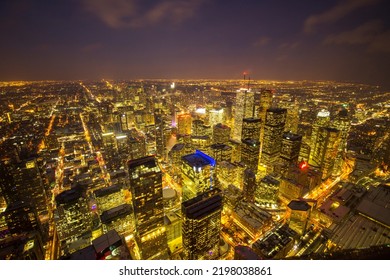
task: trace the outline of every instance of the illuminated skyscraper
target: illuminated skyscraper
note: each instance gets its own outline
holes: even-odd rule
[[[256,180],[256,176],[252,169],[247,168],[244,172],[243,192],[244,198],[246,202],[250,202],[254,203],[255,201]]]
[[[307,227],[310,215],[311,209],[310,205],[305,201],[299,200],[293,200],[288,204],[287,211],[287,216],[289,227],[301,235],[305,235]]]
[[[236,98],[235,113],[234,118],[234,122],[233,139],[237,140],[241,140],[242,127],[243,119],[246,118],[252,118],[253,116],[254,100],[254,93],[247,89],[241,89],[237,91]]]
[[[100,216],[100,219],[102,223],[103,233],[106,233],[114,229],[120,234],[126,236],[133,234],[134,230],[134,220],[132,215],[133,211],[131,205],[127,204],[123,204],[118,206],[117,206],[105,211],[104,210]]]
[[[125,113],[120,113],[119,112],[118,117],[120,123],[121,131],[126,131],[130,129],[131,123],[129,119],[129,115]]]
[[[251,89],[245,90],[246,92],[245,96],[244,113],[243,118],[253,118],[254,116],[254,92],[251,91]]]
[[[64,191],[58,195],[57,195],[55,199],[57,207],[54,212],[54,219],[57,231],[58,238],[61,245],[62,255],[66,254],[89,245],[91,235],[92,223],[91,214],[88,208],[85,191],[78,187]]]
[[[241,162],[254,171],[257,172],[259,160],[260,148],[260,144],[258,140],[256,139],[251,139],[247,138],[249,139],[243,139],[241,143]]]
[[[146,156],[147,152],[146,151],[146,141],[145,136],[140,133],[136,132],[134,132],[133,134],[132,132],[132,137],[128,137],[129,157],[131,159],[135,159],[140,158]]]
[[[21,162],[1,161],[0,164],[0,188],[8,206],[19,201],[24,201],[34,208],[38,216],[45,214],[47,210],[46,196],[44,188],[43,181],[36,159],[32,158]]]
[[[182,166],[181,170],[183,190],[183,201],[185,201],[195,197],[213,188],[214,184],[214,169],[216,164],[215,160],[211,157],[198,150],[194,154],[190,154],[182,157]]]
[[[245,118],[243,119],[242,128],[242,136],[241,134],[242,139],[252,139],[259,140],[261,127],[261,120],[256,118]]]
[[[208,125],[205,124],[204,121],[200,120],[194,120],[192,123],[192,136],[199,136],[203,137],[204,136],[209,136],[211,139],[212,133],[212,127]]]
[[[217,259],[219,256],[221,217],[223,206],[223,198],[219,189],[214,189],[203,193],[193,198],[182,203],[182,209],[183,221],[182,228],[183,250],[185,258],[189,260],[212,259]]]
[[[209,124],[212,128],[213,127],[219,123],[223,123],[224,121],[224,110],[221,108],[217,108],[215,109],[211,109],[209,112]]]
[[[165,125],[164,120],[162,115],[156,112],[155,112],[154,116],[156,129],[155,128],[156,146],[157,156],[164,159],[167,157],[166,143],[165,130]]]
[[[229,161],[231,160],[232,152],[232,147],[228,146],[230,145],[222,144],[214,144],[209,147],[210,155],[218,162],[225,161]]]
[[[106,187],[96,190],[93,192],[95,199],[97,203],[97,208],[100,214],[103,212],[118,206],[124,204],[125,202],[124,190],[122,185],[111,185],[113,186]]]
[[[276,108],[271,108],[267,110],[265,125],[264,128],[264,136],[262,146],[262,150],[261,159],[260,163],[265,166],[267,170],[267,174],[273,171],[273,166],[279,159],[282,142],[283,133],[285,128],[285,124],[287,111],[286,109]]]
[[[257,204],[269,206],[277,203],[280,183],[278,180],[269,175],[268,175],[261,179],[259,184],[256,189],[255,196],[255,200]]]
[[[312,127],[311,139],[310,143],[311,149],[309,150],[313,151],[316,144],[318,133],[320,127],[328,127],[330,122],[330,112],[326,110],[323,109],[319,112],[318,113],[316,119]]]
[[[111,171],[118,169],[120,166],[120,161],[118,164],[117,156],[118,158],[118,153],[117,149],[116,142],[115,134],[112,132],[102,133],[103,146],[104,148],[104,158],[106,162],[107,168]]]
[[[191,134],[192,118],[190,114],[180,114],[177,116],[178,134],[188,135]]]
[[[258,109],[258,111],[256,115],[257,118],[260,118],[261,122],[260,138],[259,140],[262,146],[263,145],[264,129],[266,117],[267,110],[271,107],[272,103],[273,94],[272,90],[262,90],[260,93],[260,105]]]
[[[232,148],[232,155],[231,162],[240,162],[241,160],[241,142],[231,139],[229,141],[229,146],[233,147]]]
[[[343,157],[346,150],[347,145],[347,141],[351,124],[351,121],[348,115],[348,111],[346,109],[342,109],[337,115],[334,121],[333,126],[340,131],[340,141],[338,149],[338,151],[335,163],[333,170],[333,174],[335,175],[339,175],[341,173],[343,164]]]
[[[287,113],[285,129],[286,131],[290,131],[293,133],[298,133],[299,117],[299,106],[298,101],[291,98],[288,99],[290,100],[282,100],[278,103],[278,107],[287,109]]]
[[[292,200],[301,198],[321,184],[322,172],[315,168],[310,167],[306,162],[302,162],[297,166],[290,166],[290,170],[281,178],[279,192],[279,196],[284,198],[288,200]]]
[[[340,134],[339,130],[333,128],[325,127],[320,127],[318,131],[314,148],[311,152],[310,156],[309,165],[319,168],[322,172],[322,179],[325,179],[332,175],[332,173],[334,166],[339,147],[340,139]]]
[[[280,155],[280,159],[282,164],[282,168],[283,172],[287,172],[287,169],[288,171],[290,165],[298,164],[298,160],[302,141],[302,136],[300,135],[289,132],[285,132],[283,135],[281,151]]]
[[[35,230],[38,231],[40,230],[40,226],[37,214],[35,208],[28,203],[21,201],[10,203],[3,214],[4,215],[7,226],[11,234],[27,233]]]
[[[154,156],[149,156],[129,161],[128,166],[129,175],[135,219],[136,231],[136,239],[140,252],[141,259],[167,259],[167,240],[164,225],[163,198],[162,187],[162,172]]]
[[[219,123],[213,127],[213,142],[216,144],[220,144],[220,143],[224,144],[228,144],[230,137],[231,132],[231,128],[226,125]]]

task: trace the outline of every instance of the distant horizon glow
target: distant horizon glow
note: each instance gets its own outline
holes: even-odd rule
[[[240,79],[251,84],[255,80],[302,81],[306,80],[341,81],[374,85],[390,88],[390,81],[387,74],[390,70],[390,52],[388,48],[390,21],[386,12],[386,1],[355,1],[331,0],[320,2],[305,0],[298,5],[288,1],[257,1],[233,2],[228,5],[223,0],[203,1],[162,1],[106,0],[58,1],[44,5],[29,0],[19,1],[0,1],[0,31],[5,39],[0,46],[0,78],[5,81],[43,81],[47,80],[64,81],[130,80],[157,79],[169,79],[170,83],[176,79],[196,80],[201,79]]]

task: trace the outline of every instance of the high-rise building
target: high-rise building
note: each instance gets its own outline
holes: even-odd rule
[[[79,187],[64,191],[55,197],[57,207],[54,212],[54,219],[57,231],[57,235],[61,245],[62,255],[66,254],[81,248],[79,247],[86,247],[90,241],[92,225],[91,213],[88,208],[85,191]],[[82,237],[86,235],[86,239]],[[71,243],[77,244],[76,246]],[[81,243],[80,241],[84,239]]]
[[[249,202],[254,203],[255,201],[256,180],[256,176],[252,169],[248,168],[244,171],[243,190],[244,201]]]
[[[207,136],[191,136],[191,140],[190,144],[195,150],[199,150],[206,154],[211,154],[210,149],[210,145],[212,144],[211,139],[211,137]]]
[[[322,173],[322,179],[326,179],[332,175],[333,170],[339,147],[340,137],[340,131],[334,128],[324,127],[320,127],[318,131],[314,148],[311,152],[310,157],[309,164],[320,169]]]
[[[232,147],[228,145],[224,144],[214,144],[209,147],[210,154],[217,162],[224,161],[230,161],[232,154]]]
[[[118,152],[116,144],[116,140],[114,132],[108,132],[102,134],[102,138],[104,150],[104,156],[105,162],[107,167],[110,171],[118,169],[120,167],[120,163],[118,163]]]
[[[271,107],[272,103],[273,94],[272,90],[261,90],[260,93],[260,97],[258,110],[256,113],[256,118],[260,118],[261,122],[260,140],[259,138],[259,140],[262,146],[264,134],[264,129],[266,117],[266,113],[269,108]]]
[[[139,249],[141,259],[163,259],[167,258],[167,240],[164,225],[164,221],[162,183],[162,172],[155,157],[151,156],[128,161],[128,166],[130,186],[134,211],[136,230],[136,239]]]
[[[155,128],[156,146],[157,156],[164,159],[167,157],[166,142],[165,129],[165,125],[164,120],[161,114],[155,113],[154,115],[156,130]]]
[[[244,112],[243,119],[246,118],[253,118],[254,116],[254,92],[250,90],[252,89],[245,90],[247,89],[240,89],[245,91],[245,97]]]
[[[217,123],[213,128],[213,142],[217,144],[221,143],[224,144],[228,144],[230,137],[231,132],[231,128],[226,125],[225,125],[221,123]]]
[[[261,160],[260,163],[266,167],[268,174],[273,171],[273,166],[279,159],[282,142],[283,134],[285,126],[286,116],[287,110],[279,108],[271,108],[267,110],[266,119],[264,129],[264,134],[262,146]]]
[[[340,131],[340,141],[337,155],[333,170],[333,174],[335,175],[339,175],[341,173],[343,164],[343,156],[345,152],[347,145],[347,141],[351,124],[351,121],[348,115],[348,111],[346,109],[342,109],[337,115],[334,121],[333,126]]]
[[[184,114],[178,114],[177,116],[178,134],[189,135],[191,134],[192,119],[191,115],[187,113],[182,113]]]
[[[244,118],[252,118],[253,116],[254,100],[254,93],[247,89],[240,89],[239,91],[238,89],[236,96],[236,100],[234,120],[234,125],[233,136],[232,138],[239,141],[242,137],[241,138],[242,128],[242,123]]]
[[[308,226],[308,222],[310,217],[311,210],[311,206],[305,201],[301,200],[293,200],[288,204],[287,209],[287,216],[289,227],[295,231],[300,235],[304,235]]]
[[[242,142],[231,139],[229,141],[229,146],[233,147],[232,148],[232,155],[231,162],[240,162],[241,160],[241,143]]]
[[[34,208],[38,216],[45,215],[47,210],[46,195],[44,187],[43,179],[38,166],[37,159],[31,158],[20,162],[2,161],[0,163],[0,188],[8,206],[9,205],[21,201],[27,202],[30,206]]]
[[[255,200],[258,204],[268,206],[270,206],[274,204],[277,204],[279,189],[280,184],[279,180],[278,180],[273,177],[269,175],[268,175],[263,178],[260,181],[256,189],[255,196]]]
[[[218,162],[216,176],[217,176],[219,185],[222,189],[228,188],[230,186],[228,185],[233,185],[242,190],[243,182],[243,173],[245,169],[245,165],[239,162],[234,162],[234,163],[227,161]]]
[[[310,141],[304,140],[303,138],[301,145],[299,156],[299,161],[303,161],[308,162],[310,157],[310,151],[311,147],[310,145]]]
[[[113,186],[106,187],[96,190],[93,192],[97,205],[97,209],[101,215],[102,211],[103,212],[123,204],[125,203],[125,199],[124,190],[122,185],[111,185]]]
[[[324,109],[323,109],[319,112],[318,112],[315,120],[312,126],[312,128],[310,144],[311,149],[309,150],[313,151],[316,144],[318,133],[320,127],[328,127],[330,122],[330,112]]]
[[[191,260],[208,259],[217,259],[219,256],[221,217],[223,206],[223,198],[219,189],[214,189],[203,193],[193,198],[182,203],[182,209],[183,221],[182,228],[183,250],[185,259]]]
[[[167,236],[167,240],[170,252],[175,252],[178,250],[182,249],[182,219],[180,209],[179,209],[175,211],[167,211],[165,214],[164,218]]]
[[[279,196],[284,198],[288,200],[292,200],[301,198],[321,184],[322,172],[316,168],[310,167],[306,162],[302,162],[297,166],[290,166],[290,170],[281,178],[281,182],[279,192]]]
[[[287,109],[287,113],[285,129],[286,131],[290,131],[293,133],[298,133],[299,117],[299,105],[297,99],[288,98],[290,99],[286,100],[282,100],[278,102],[278,107]]]
[[[224,110],[221,108],[214,108],[216,109],[211,109],[209,112],[209,124],[212,128],[213,127],[219,123],[223,123],[224,121]]]
[[[172,167],[172,168],[171,172],[176,174],[176,173],[180,172],[181,166],[181,158],[185,155],[193,153],[195,151],[190,144],[180,143],[176,143],[171,149],[168,154],[169,162],[171,163]]]
[[[207,136],[212,137],[212,127],[209,125],[205,124],[203,120],[194,120],[192,123],[192,136],[196,136],[200,137]]]
[[[28,203],[21,201],[10,203],[3,214],[9,230],[11,234],[27,233],[35,230],[38,231],[40,230],[40,226],[37,214],[35,208]]]
[[[114,229],[120,234],[124,236],[128,236],[134,232],[134,224],[133,213],[131,205],[127,204],[123,204],[112,208],[108,210],[103,211],[101,215],[100,214],[100,219],[102,223],[103,233],[106,233]]]
[[[247,138],[249,139],[242,139],[241,146],[241,162],[243,163],[254,171],[257,172],[259,160],[260,148],[260,144],[258,140],[256,139],[251,139]]]
[[[242,124],[242,133],[241,138],[244,139],[253,139],[258,140],[260,136],[261,124],[261,120],[257,118],[244,118]]]
[[[280,157],[280,158],[282,165],[283,173],[287,172],[289,167],[289,166],[297,164],[298,162],[300,151],[302,140],[302,136],[300,135],[289,132],[285,132],[283,135],[282,142]]]
[[[118,150],[118,155],[121,159],[123,157],[127,157],[129,152],[128,142],[127,138],[129,137],[125,134],[117,134],[115,138],[116,142],[117,152]]]
[[[198,150],[193,154],[186,155],[182,157],[182,166],[181,170],[183,190],[183,201],[185,201],[195,197],[213,188],[214,184],[214,170],[216,163],[214,159]]]
[[[135,159],[140,158],[146,156],[147,153],[146,148],[146,139],[142,134],[138,133],[134,133],[133,132],[132,137],[128,137],[129,157],[129,159]]]

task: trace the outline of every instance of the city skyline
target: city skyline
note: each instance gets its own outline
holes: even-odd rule
[[[390,38],[389,21],[383,0],[348,0],[320,2],[302,1],[295,3],[288,1],[252,1],[238,2],[190,0],[152,1],[121,0],[109,1],[60,1],[45,3],[34,1],[21,0],[17,1],[3,1],[0,5],[0,29],[4,39],[0,49],[2,64],[0,68],[0,80],[60,80],[141,79],[241,79],[243,71],[254,80],[330,80],[355,82],[390,87],[387,74],[390,70]]]
[[[75,82],[64,81],[20,82],[0,82],[0,221],[0,259],[84,259],[161,260],[330,259],[388,259],[390,238],[388,209],[390,170],[389,94],[379,87],[360,84],[325,82],[263,82],[243,80],[181,80],[173,82],[167,80]]]

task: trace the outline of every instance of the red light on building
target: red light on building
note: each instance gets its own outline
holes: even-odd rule
[[[302,161],[299,165],[300,170],[301,169],[304,169],[308,167],[308,164],[306,162]]]

